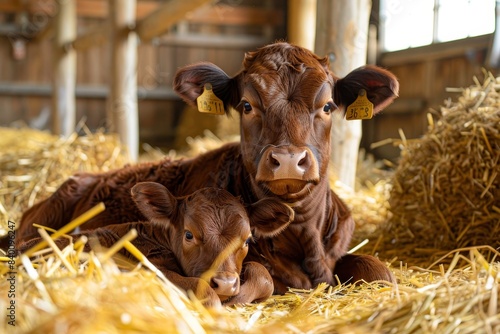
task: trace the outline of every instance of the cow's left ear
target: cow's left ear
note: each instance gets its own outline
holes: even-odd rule
[[[276,235],[283,231],[294,219],[294,212],[291,207],[274,198],[264,198],[246,208],[249,216],[251,228],[255,237],[271,237]]]
[[[178,205],[177,200],[168,190],[165,186],[155,182],[142,182],[132,186],[131,193],[132,197],[138,208],[148,221],[156,223],[167,224],[174,218]]]
[[[367,93],[367,97],[374,106],[373,113],[378,113],[391,103],[399,95],[399,84],[396,77],[390,72],[377,66],[367,65],[352,71],[345,77],[336,81],[334,89],[334,101],[340,108],[344,110],[356,100],[361,89],[365,89]]]
[[[197,106],[196,100],[203,92],[205,84],[210,83],[213,91],[216,96],[223,101],[226,113],[229,113],[230,107],[235,108],[239,102],[239,97],[237,79],[229,77],[224,71],[214,64],[205,62],[189,65],[179,69],[175,75],[173,85],[175,91],[183,100],[193,107]]]

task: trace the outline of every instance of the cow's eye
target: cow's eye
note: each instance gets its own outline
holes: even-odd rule
[[[192,240],[194,237],[192,233],[193,232],[191,232],[187,230],[185,232],[185,236],[186,240]]]
[[[250,103],[245,101],[244,101],[242,105],[243,105],[243,110],[245,113],[249,113],[252,109],[252,107]]]
[[[329,113],[336,109],[336,105],[332,102],[328,102],[328,103],[324,105],[323,110],[325,113]]]

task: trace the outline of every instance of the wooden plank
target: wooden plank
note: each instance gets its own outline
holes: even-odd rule
[[[52,96],[53,88],[50,84],[30,83],[0,82],[0,96],[26,96],[33,97],[37,96],[42,97],[47,97]],[[171,87],[160,86],[155,88],[145,87],[138,87],[137,94],[138,99],[145,100],[161,100],[165,101],[180,100],[180,98]],[[110,91],[107,86],[99,85],[82,85],[84,84],[75,86],[75,94],[76,98],[89,99],[104,99],[108,97]]]
[[[281,11],[272,9],[257,8],[246,6],[237,6],[219,4],[200,8],[192,7],[191,12],[188,12],[186,18],[190,23],[211,24],[238,25],[282,25],[284,20]],[[0,12],[5,13],[12,13],[27,12],[31,14],[42,15],[52,18],[55,14],[54,10],[57,0],[29,0],[23,1],[18,0],[14,1],[0,1]],[[78,0],[76,5],[77,15],[79,17],[100,18],[104,19],[108,16],[109,10],[109,6],[107,0]],[[137,20],[141,20],[158,10],[165,2],[150,0],[142,0],[137,3],[136,10],[136,16]],[[167,4],[174,1],[170,0]],[[179,1],[182,2],[191,2],[189,1]]]
[[[190,23],[220,25],[271,25],[273,26],[282,25],[284,20],[283,13],[278,10],[260,8],[244,7],[245,6],[238,7],[223,5],[218,5],[214,6],[205,6],[187,14],[186,17],[186,21]],[[306,0],[309,2],[314,2],[317,0]],[[314,5],[314,13],[316,7]]]
[[[170,1],[162,5],[154,12],[137,23],[137,32],[141,40],[147,41],[166,32],[170,27],[184,18],[187,13],[203,5],[213,2],[213,0],[194,0],[190,1],[182,0],[170,0]]]
[[[382,66],[391,67],[405,64],[416,63],[420,63],[424,59],[428,61],[453,57],[462,55],[467,53],[468,51],[476,49],[487,49],[491,42],[492,35],[488,34],[454,41],[439,43],[397,51],[383,53],[380,57],[380,61]]]
[[[72,49],[67,50],[65,46],[76,38],[76,0],[66,0],[59,3],[59,8],[55,20],[54,57],[53,92],[52,123],[52,132],[57,135],[69,136],[74,132],[76,112],[75,103],[76,65],[76,51]]]
[[[137,35],[134,31],[130,31],[129,27],[135,23],[136,4],[136,0],[110,0],[111,54],[111,88],[108,103],[107,121],[109,122],[109,130],[118,133],[121,142],[128,147],[129,155],[132,161],[136,161],[138,157],[139,147],[139,132],[138,117],[137,94],[137,54],[138,40]]]
[[[160,38],[158,43],[165,46],[202,47],[222,49],[239,49],[246,50],[261,46],[272,42],[272,39],[258,36],[242,35],[212,35],[198,34],[190,33],[192,34],[178,35],[165,35]]]

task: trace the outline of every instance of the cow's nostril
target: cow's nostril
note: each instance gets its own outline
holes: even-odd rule
[[[307,160],[307,156],[305,156],[305,157],[301,159],[298,163],[298,166],[302,166],[302,165],[306,164]]]
[[[270,163],[273,165],[279,167],[277,166],[281,166],[280,165],[279,159],[278,161],[272,154],[270,157]]]
[[[210,287],[214,289],[217,289],[219,286],[215,279],[213,277],[210,281]]]

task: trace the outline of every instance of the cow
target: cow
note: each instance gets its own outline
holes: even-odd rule
[[[186,291],[192,290],[206,306],[232,305],[238,303],[258,302],[267,299],[274,291],[272,277],[262,264],[250,261],[243,264],[252,238],[266,238],[280,233],[293,220],[294,212],[289,206],[274,198],[265,198],[245,207],[241,201],[225,190],[214,188],[202,188],[187,196],[177,197],[170,193],[163,185],[153,182],[141,182],[131,188],[132,199],[148,221],[108,225],[103,227],[73,235],[72,239],[77,240],[83,235],[97,239],[99,246],[109,248],[132,229],[136,229],[138,237],[131,242],[174,284]],[[22,244],[18,251],[23,252],[40,242],[42,238],[36,238]],[[69,244],[69,238],[58,238],[55,243],[61,248]],[[133,255],[122,248],[122,252],[129,260],[135,260]],[[86,251],[91,251],[90,243],[85,245]],[[250,218],[254,222],[250,228]]]
[[[111,221],[129,222],[144,219],[127,194],[137,182],[152,181],[161,183],[177,196],[183,196],[203,187],[219,187],[242,199],[246,203],[254,203],[265,197],[273,197],[291,206],[295,213],[294,221],[281,233],[272,238],[256,239],[249,252],[248,259],[263,264],[273,277],[275,293],[284,294],[289,287],[308,289],[324,282],[335,286],[339,281],[378,280],[394,281],[392,273],[381,261],[371,256],[346,254],[353,234],[354,222],[347,207],[329,186],[328,171],[332,117],[333,112],[344,112],[362,92],[373,105],[373,114],[377,114],[398,96],[399,84],[395,76],[385,69],[368,65],[354,70],[341,79],[330,72],[328,57],[319,57],[307,49],[280,41],[245,54],[241,71],[231,77],[213,63],[204,62],[188,65],[178,70],[174,78],[174,88],[184,101],[193,106],[208,83],[214,93],[222,102],[227,114],[232,108],[239,113],[241,139],[239,143],[228,143],[219,148],[190,159],[169,160],[131,165],[109,172],[97,174],[82,173],[69,178],[51,197],[34,205],[23,214],[18,234],[22,240],[35,234],[34,223],[58,228],[103,200],[108,210],[85,223],[92,228],[100,227]]]

